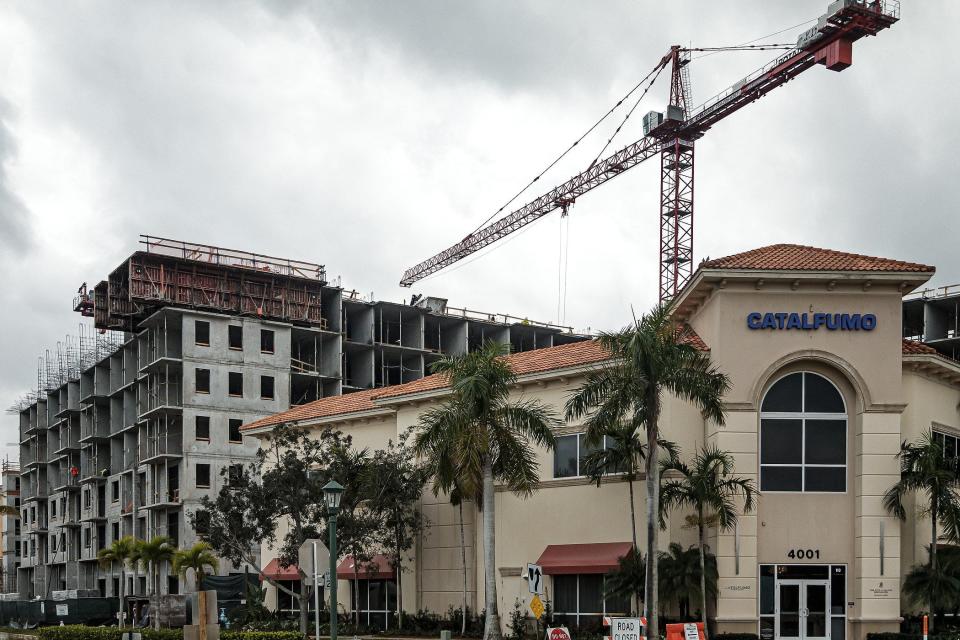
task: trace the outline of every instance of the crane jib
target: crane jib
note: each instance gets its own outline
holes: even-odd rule
[[[887,28],[899,19],[899,0],[837,0],[831,4],[827,14],[821,17],[816,28],[803,33],[798,40],[797,47],[778,57],[696,108],[689,110],[687,118],[681,122],[675,121],[671,128],[662,128],[597,162],[589,168],[524,206],[478,230],[442,252],[406,270],[400,282],[400,286],[407,286],[476,252],[559,208],[564,208],[586,193],[658,153],[678,140],[689,141],[689,159],[674,158],[663,166],[692,168],[692,143],[719,121],[792,79],[817,63],[838,71],[850,66],[852,42]],[[674,238],[671,256],[661,255],[661,280],[665,263],[689,263],[692,259],[692,227],[683,230],[683,237]],[[689,201],[677,198],[668,216],[661,212],[662,223],[676,225],[681,218],[692,218],[692,172],[684,186],[690,190]],[[685,284],[674,277],[672,288],[675,292]],[[675,64],[675,75],[685,63]],[[679,48],[674,47],[669,55],[675,55]],[[674,175],[673,183],[681,184]]]

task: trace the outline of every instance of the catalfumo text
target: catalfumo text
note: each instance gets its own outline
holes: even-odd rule
[[[763,313],[752,312],[747,315],[747,325],[749,329],[754,330],[768,329],[775,330],[814,330],[825,328],[830,331],[873,331],[877,325],[877,319],[874,314],[822,313],[770,312]]]

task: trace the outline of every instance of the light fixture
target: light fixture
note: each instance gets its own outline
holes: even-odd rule
[[[339,509],[341,499],[344,487],[334,480],[330,480],[323,488],[324,495],[329,515],[336,515]]]

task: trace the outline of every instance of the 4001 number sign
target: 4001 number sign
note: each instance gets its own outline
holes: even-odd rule
[[[800,560],[805,559],[811,560],[812,559],[820,559],[820,549],[790,549],[787,554],[787,558]]]

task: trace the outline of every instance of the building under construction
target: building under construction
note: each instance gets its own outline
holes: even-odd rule
[[[440,298],[418,298],[407,304],[373,301],[328,282],[323,265],[144,236],[140,248],[91,290],[82,285],[72,307],[83,316],[92,317],[97,333],[85,331],[80,341],[68,341],[42,360],[37,392],[17,406],[20,418],[22,556],[16,586],[19,598],[52,597],[57,592],[78,590],[78,595],[116,596],[120,592],[119,573],[98,566],[97,552],[122,536],[168,536],[181,548],[197,540],[189,519],[203,496],[213,496],[232,478],[233,470],[253,459],[257,440],[241,436],[240,425],[319,398],[420,379],[441,356],[463,354],[492,339],[518,352],[585,339],[568,328],[515,317],[451,308]],[[182,593],[180,578],[161,566],[161,593]],[[124,592],[137,597],[147,592],[146,578],[128,576]],[[221,574],[235,570],[223,563]]]

